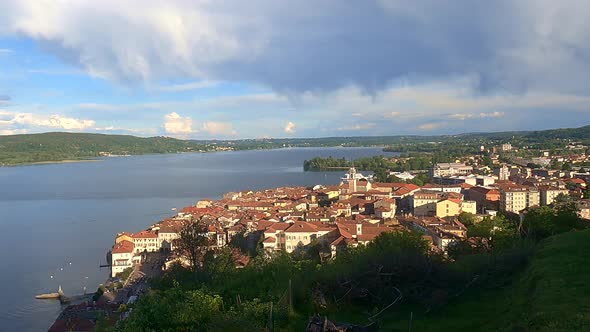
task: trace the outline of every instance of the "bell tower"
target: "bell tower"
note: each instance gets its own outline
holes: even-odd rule
[[[357,187],[356,170],[353,165],[353,167],[350,168],[348,174],[349,175],[348,182],[348,187],[349,194],[350,194],[357,191]]]

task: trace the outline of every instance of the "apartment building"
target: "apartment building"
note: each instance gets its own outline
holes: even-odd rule
[[[524,209],[534,206],[540,206],[540,193],[538,188],[521,186],[504,186],[500,188],[500,210],[507,212],[518,213]]]

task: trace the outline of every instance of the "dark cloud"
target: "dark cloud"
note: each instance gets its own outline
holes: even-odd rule
[[[476,78],[475,91],[482,93],[501,91],[520,92],[535,90],[588,94],[587,75],[590,70],[590,29],[584,16],[590,11],[590,2],[580,1],[441,1],[268,1],[264,0],[199,3],[183,0],[149,4],[131,0],[112,6],[111,1],[62,6],[50,3],[52,16],[15,0],[0,5],[0,19],[7,23],[1,32],[25,34],[38,41],[46,51],[95,75],[127,83],[174,78],[233,80],[259,83],[287,93],[332,91],[347,85],[355,85],[368,92],[377,91],[391,83],[412,84],[468,76]]]

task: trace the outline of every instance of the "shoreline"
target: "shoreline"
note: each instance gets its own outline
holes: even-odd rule
[[[92,162],[101,162],[104,160],[100,159],[82,159],[78,160],[74,159],[65,159],[67,160],[51,161],[44,161],[28,163],[18,164],[12,165],[8,165],[9,167],[14,166],[19,166],[36,165],[57,164],[75,163]]]
[[[200,153],[217,153],[238,152],[251,151],[274,150],[300,148],[304,149],[311,148],[382,148],[382,153],[383,152],[392,153],[392,152],[383,150],[384,146],[345,146],[338,145],[334,146],[302,146],[282,147],[268,148],[246,149],[221,150],[205,151],[183,151],[163,153],[150,153],[142,154],[120,155],[115,155],[102,157],[98,157],[95,159],[69,159],[50,161],[27,162],[14,164],[0,164],[0,168],[5,167],[13,167],[37,165],[58,164],[85,162],[101,162],[108,158],[131,157],[135,156],[158,155],[183,154]]]

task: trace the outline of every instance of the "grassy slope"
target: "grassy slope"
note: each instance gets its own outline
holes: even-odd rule
[[[549,238],[542,242],[527,269],[515,277],[511,285],[501,290],[491,290],[467,295],[434,314],[424,315],[419,308],[414,312],[413,331],[574,331],[590,331],[590,325],[590,254],[590,230],[570,232]],[[385,317],[383,324],[384,331],[408,331],[409,312],[397,312]]]

